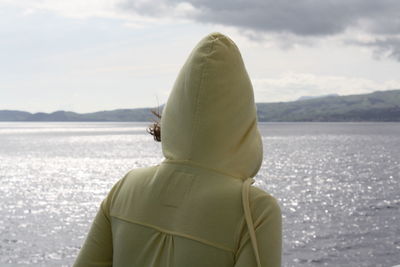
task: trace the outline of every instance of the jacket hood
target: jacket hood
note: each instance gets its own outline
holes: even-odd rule
[[[213,33],[202,39],[193,50],[179,73],[163,111],[161,120],[162,150],[166,160],[185,161],[206,167],[242,179],[255,176],[260,168],[263,156],[262,140],[257,125],[257,116],[252,85],[244,65],[240,52],[233,41],[220,33]]]

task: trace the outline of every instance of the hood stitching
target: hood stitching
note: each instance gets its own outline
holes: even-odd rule
[[[213,39],[210,44],[209,46],[208,55],[204,56],[202,62],[203,67],[202,65],[200,80],[198,88],[198,90],[196,98],[195,110],[194,112],[193,119],[192,134],[190,142],[190,148],[188,158],[190,160],[192,159],[193,155],[194,138],[197,133],[196,131],[199,127],[200,121],[200,117],[198,116],[200,108],[200,104],[201,94],[204,90],[203,88],[204,74],[206,70],[206,64],[208,57],[213,49],[215,41],[219,39]]]
[[[232,177],[236,179],[243,180],[243,178],[239,176],[235,176],[231,174],[224,172],[218,169],[212,168],[194,161],[188,160],[182,160],[166,158],[166,159],[163,160],[162,163],[176,164],[180,164],[198,167],[211,171],[227,176]]]

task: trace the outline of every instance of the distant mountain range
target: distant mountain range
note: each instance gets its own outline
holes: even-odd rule
[[[369,94],[351,95],[346,96],[332,95],[317,97],[303,97],[296,101],[273,103],[257,103],[258,120],[264,122],[268,121],[273,122],[325,121],[330,122],[361,121],[395,121],[400,122],[400,90],[391,90],[389,91],[377,91]],[[155,118],[150,112],[152,108],[138,108],[134,109],[120,109],[108,111],[102,111],[90,113],[78,113],[66,111],[58,111],[50,113],[31,113],[23,111],[11,110],[0,110],[0,121],[151,121]]]
[[[271,103],[261,103],[257,104],[259,121],[272,121],[276,122],[295,121],[321,121],[334,122],[357,121],[400,121],[400,90],[390,90],[388,91],[377,91],[372,93],[366,94],[342,96],[333,95],[322,97],[295,101],[291,102]]]
[[[337,94],[326,94],[328,95],[312,96],[301,96],[301,97],[296,100],[298,101],[312,99],[320,98],[324,97],[333,96],[340,96]]]

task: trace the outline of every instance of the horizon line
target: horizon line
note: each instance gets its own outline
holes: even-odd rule
[[[383,92],[396,91],[400,90],[400,89],[390,89],[386,90],[378,90],[367,93],[360,93],[356,94],[342,95],[335,93],[326,94],[322,95],[314,96],[302,96],[295,100],[284,101],[266,102],[255,102],[256,106],[258,104],[262,104],[285,103],[312,100],[327,97],[339,97],[350,96],[365,95],[372,94],[378,92]],[[69,110],[64,110],[62,109],[48,112],[42,111],[33,112],[20,109],[0,109],[0,111],[12,111],[25,112],[33,114],[42,113],[50,114],[58,112],[70,112],[78,114],[82,114],[112,111],[121,110],[126,110],[149,109],[153,109],[161,107],[165,105],[166,103],[162,104],[158,106],[148,107],[141,107],[125,108],[105,109],[94,111],[81,112]],[[311,97],[308,99],[300,99],[304,97]]]

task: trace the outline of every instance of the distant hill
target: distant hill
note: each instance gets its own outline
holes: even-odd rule
[[[272,121],[276,122],[291,121],[331,121],[329,122],[340,121],[400,121],[400,90],[392,90],[388,91],[378,91],[368,94],[341,96],[329,96],[318,98],[308,99],[300,101],[273,103],[261,103],[257,104],[259,121]]]
[[[321,98],[331,96],[340,96],[337,94],[328,94],[328,95],[312,96],[302,96],[295,101],[299,101],[311,99]]]
[[[25,121],[26,119],[27,118],[32,115],[31,113],[22,111],[8,110],[0,110],[0,121]]]
[[[310,99],[302,99],[290,102],[268,103],[257,103],[258,121],[284,122],[319,121],[335,122],[346,121],[400,121],[400,90],[391,90],[389,91],[379,91],[368,94],[353,95],[345,96],[331,95],[319,97],[313,97]],[[102,111],[90,113],[79,113],[64,111],[58,111],[50,113],[31,113],[22,111],[4,110],[0,110],[0,121],[152,121],[155,117],[150,113],[151,108],[138,108],[134,109],[120,109],[108,111]]]
[[[32,113],[19,111],[7,110],[0,110],[0,121],[151,121],[154,117],[151,113],[151,108],[138,108],[134,109],[122,109],[107,111],[102,111],[90,113],[84,113],[84,114],[72,112],[62,111],[58,111],[50,113]]]

